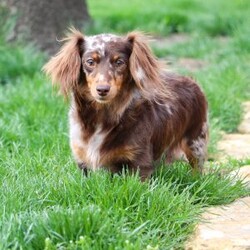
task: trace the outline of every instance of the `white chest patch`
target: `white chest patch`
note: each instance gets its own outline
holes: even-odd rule
[[[86,145],[87,157],[89,161],[91,164],[92,169],[95,170],[99,167],[100,163],[100,148],[103,143],[106,136],[106,133],[102,132],[102,131],[101,127],[98,127],[94,134],[91,137]]]
[[[84,138],[84,131],[78,120],[76,115],[75,114],[76,111],[74,102],[73,100],[72,105],[69,113],[70,143],[73,155],[75,159],[78,163],[82,163],[83,162],[88,165],[91,169],[95,170],[99,168],[100,167],[101,159],[100,150],[108,132],[103,132],[101,126],[97,126],[96,130],[92,136],[87,140],[86,141],[82,138]]]

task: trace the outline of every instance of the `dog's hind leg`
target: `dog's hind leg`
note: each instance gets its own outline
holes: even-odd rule
[[[186,155],[190,165],[192,166],[194,172],[198,172],[202,173],[204,163],[206,159],[207,155],[208,132],[207,125],[205,122],[200,133],[196,138],[189,139],[191,138],[187,138],[182,141],[182,148],[184,151]]]
[[[167,164],[171,164],[175,161],[178,160],[183,161],[187,161],[188,163],[188,160],[184,151],[180,145],[177,145],[177,146],[169,148],[166,152],[166,162]]]

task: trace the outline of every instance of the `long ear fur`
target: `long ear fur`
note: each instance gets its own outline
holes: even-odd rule
[[[81,56],[83,51],[83,47],[84,37],[82,33],[72,27],[70,30],[71,32],[61,41],[65,41],[65,43],[62,47],[60,51],[53,57],[52,57],[48,63],[44,65],[43,70],[51,79],[53,84],[60,84],[60,89],[62,93],[66,96],[72,88],[76,87],[78,83],[80,75],[81,65]]]
[[[142,93],[147,99],[151,99],[156,97],[165,98],[171,96],[164,81],[162,76],[163,70],[164,65],[155,57],[147,43],[147,37],[143,33],[137,32],[132,32],[127,35],[127,39],[132,45],[132,52],[129,61],[130,67],[130,71],[135,82],[137,86],[142,92]]]

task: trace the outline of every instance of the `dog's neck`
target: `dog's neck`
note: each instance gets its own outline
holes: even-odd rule
[[[116,126],[120,123],[125,112],[127,112],[129,108],[142,99],[139,91],[135,90],[128,89],[130,90],[121,91],[120,95],[109,103],[99,103],[93,100],[89,100],[86,96],[79,95],[77,92],[73,94],[72,102],[76,113],[83,127],[93,133],[97,127],[101,127],[105,130],[108,130]]]

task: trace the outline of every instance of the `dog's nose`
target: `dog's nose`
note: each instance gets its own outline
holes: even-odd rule
[[[97,93],[101,96],[106,96],[110,90],[110,86],[108,85],[99,85],[96,87]]]

